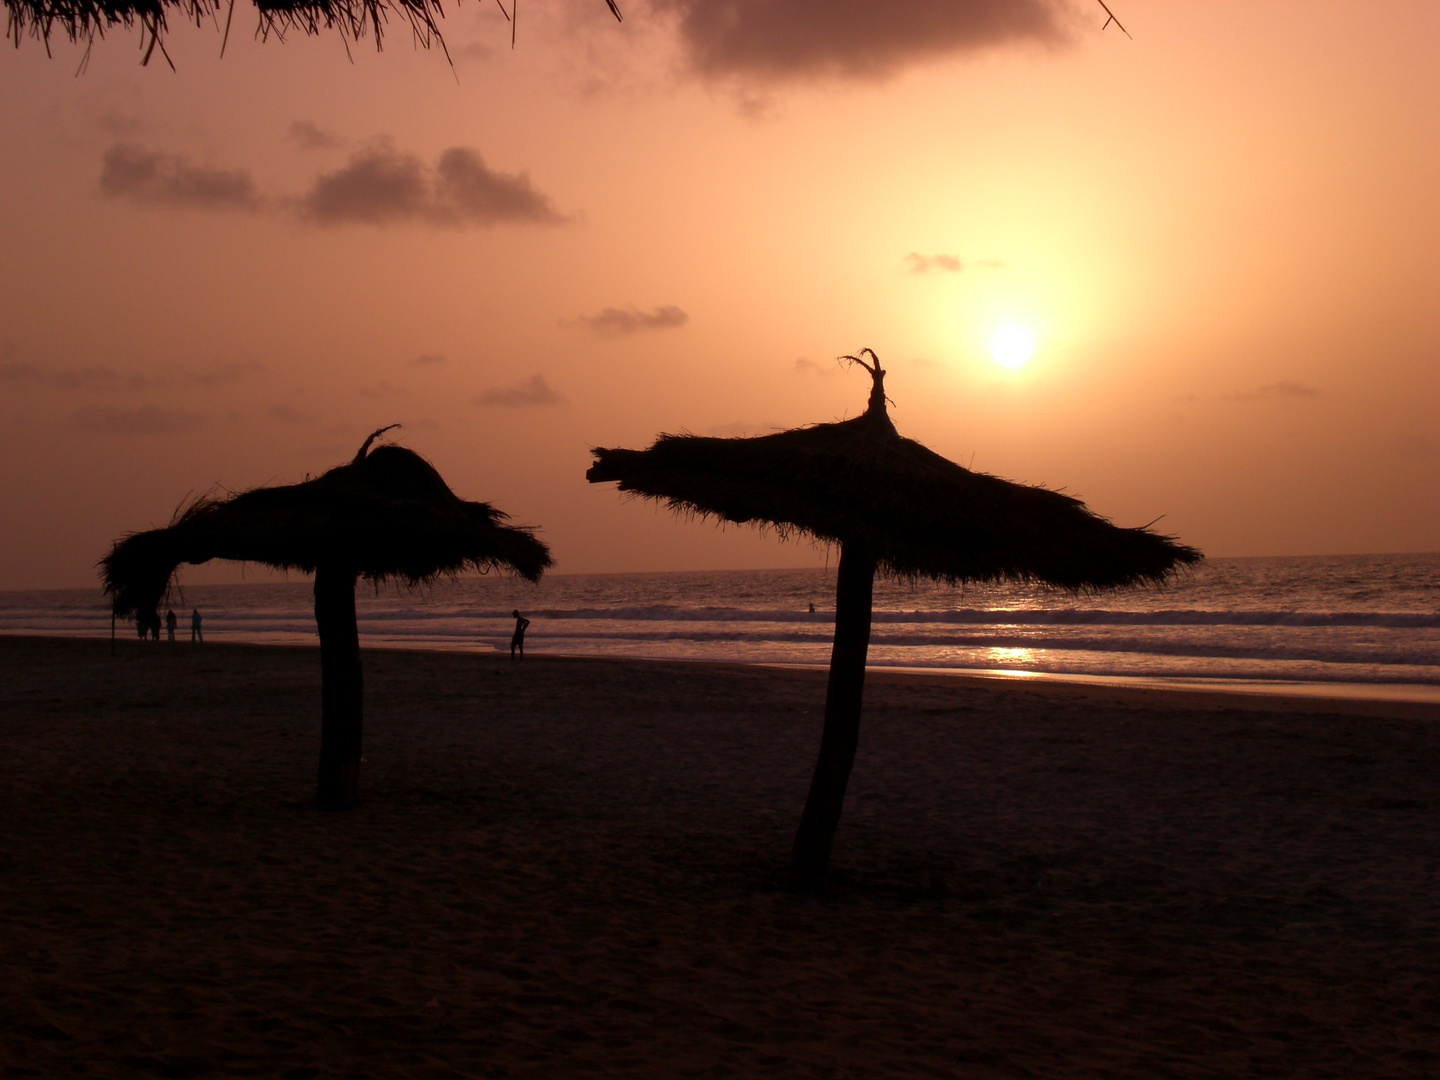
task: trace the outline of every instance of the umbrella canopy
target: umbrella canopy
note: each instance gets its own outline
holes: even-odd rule
[[[357,579],[396,580],[412,586],[450,573],[507,568],[534,582],[553,564],[547,547],[527,528],[505,525],[506,515],[485,503],[459,499],[432,466],[412,450],[390,445],[369,449],[385,427],[369,435],[352,461],[297,485],[249,490],[225,499],[202,498],[183,509],[169,527],[133,534],[116,543],[100,565],[114,614],[158,625],[157,606],[169,590],[178,565],[223,558],[315,573],[315,607],[322,667],[322,727],[317,799],[327,807],[346,807],[357,801],[362,725],[362,681],[354,593]]]
[[[873,580],[876,570],[907,578],[927,577],[953,582],[1009,580],[1042,582],[1074,590],[1103,589],[1157,583],[1202,557],[1199,552],[1145,527],[1119,528],[1068,495],[967,470],[898,433],[887,415],[884,372],[872,349],[843,359],[865,367],[873,381],[866,413],[854,419],[749,438],[712,438],[664,434],[646,450],[596,448],[587,480],[618,483],[621,490],[662,501],[678,512],[806,534],[840,546],[834,639],[820,754],[795,843],[791,880],[797,888],[816,889],[823,883],[857,744],[870,627]]]
[[[387,444],[369,452],[369,440],[354,460],[307,481],[288,486],[253,489],[224,499],[203,498],[187,506],[168,527],[133,534],[116,543],[101,564],[104,585],[120,618],[154,611],[167,591],[175,571],[182,563],[199,564],[216,558],[259,563],[281,569],[308,572],[330,565],[376,582],[394,579],[411,586],[465,570],[509,569],[535,582],[552,563],[547,547],[526,528],[506,525],[507,515],[486,503],[463,500],[454,494],[434,467],[412,450]]]
[[[620,490],[660,500],[678,512],[717,517],[725,521],[775,527],[782,535],[796,530],[837,545],[859,542],[875,554],[880,571],[906,578],[928,577],[953,583],[1004,580],[1039,581],[1072,589],[1105,588],[1162,581],[1180,564],[1196,561],[1199,554],[1145,528],[1118,528],[1069,495],[968,470],[897,432],[887,413],[880,370],[867,412],[857,418],[744,439],[662,434],[648,450],[598,449],[586,477],[592,482],[618,481]]]

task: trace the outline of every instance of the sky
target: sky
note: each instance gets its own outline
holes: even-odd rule
[[[869,379],[835,358],[868,346],[881,355],[899,431],[976,470],[1065,490],[1122,526],[1151,523],[1214,556],[1440,551],[1440,6],[1430,2],[1110,0],[1129,37],[1088,0],[621,0],[622,23],[598,0],[524,0],[511,33],[509,3],[464,1],[440,22],[450,60],[392,21],[383,50],[328,34],[256,41],[253,9],[237,6],[223,57],[221,27],[177,21],[146,67],[138,33],[115,29],[92,48],[26,39],[0,54],[0,161],[0,589],[87,587],[114,538],[164,523],[187,497],[299,480],[347,460],[377,426],[434,462],[458,495],[491,502],[549,542],[561,573],[820,566],[834,555],[809,543],[674,516],[583,480],[593,446],[644,446],[660,431],[743,436],[862,412]],[[240,580],[233,565],[189,570],[188,582]]]

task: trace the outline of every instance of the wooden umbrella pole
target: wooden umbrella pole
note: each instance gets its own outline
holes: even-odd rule
[[[805,808],[795,839],[791,869],[791,888],[812,893],[823,886],[857,746],[871,625],[872,597],[876,559],[871,552],[854,542],[843,545],[838,568],[835,627],[821,747]]]
[[[355,609],[356,572],[331,566],[321,566],[316,569],[314,590],[316,619],[320,639],[322,675],[322,727],[318,782],[318,803],[323,807],[339,809],[352,806],[357,802],[362,732],[362,680]]]

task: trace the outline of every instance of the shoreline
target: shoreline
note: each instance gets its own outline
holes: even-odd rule
[[[1005,687],[1087,700],[1122,702],[1128,700],[1155,706],[1277,712],[1325,712],[1378,717],[1440,721],[1440,688],[1423,684],[1292,682],[1248,680],[1241,686],[1219,680],[1043,673],[1019,670],[918,667],[867,665],[866,684],[892,678]],[[589,661],[711,667],[826,673],[825,665],[580,654],[531,651],[530,660]],[[367,644],[362,636],[361,652],[438,656],[509,657],[502,648],[437,648],[425,645]],[[319,643],[242,641],[219,637],[200,646],[319,651]],[[0,639],[60,640],[82,642],[110,642],[110,636],[0,631]],[[115,643],[126,647],[191,646],[189,641],[140,642],[127,636],[116,636]]]

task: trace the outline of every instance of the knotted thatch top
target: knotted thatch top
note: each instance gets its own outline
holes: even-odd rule
[[[663,501],[674,511],[774,527],[783,535],[797,530],[834,544],[861,544],[875,556],[882,571],[905,577],[927,577],[950,581],[1034,580],[1074,589],[1103,588],[1158,582],[1202,557],[1198,551],[1145,528],[1120,528],[1090,511],[1077,499],[1052,490],[1020,484],[963,468],[897,432],[886,412],[882,369],[873,352],[850,358],[871,372],[872,391],[867,412],[858,418],[755,437],[724,438],[663,434],[646,450],[596,448],[587,480],[619,483],[620,490]]]
[[[452,492],[432,465],[410,449],[385,444],[369,452],[372,434],[353,461],[300,484],[254,489],[223,499],[202,498],[186,507],[168,527],[133,534],[116,543],[100,564],[105,588],[117,617],[154,611],[168,590],[175,570],[183,563],[198,564],[216,558],[259,563],[282,569],[312,572],[322,565],[355,573],[376,582],[394,579],[413,585],[464,570],[508,569],[533,582],[553,563],[547,547],[528,528],[503,525],[508,516],[488,504],[461,499]]]

